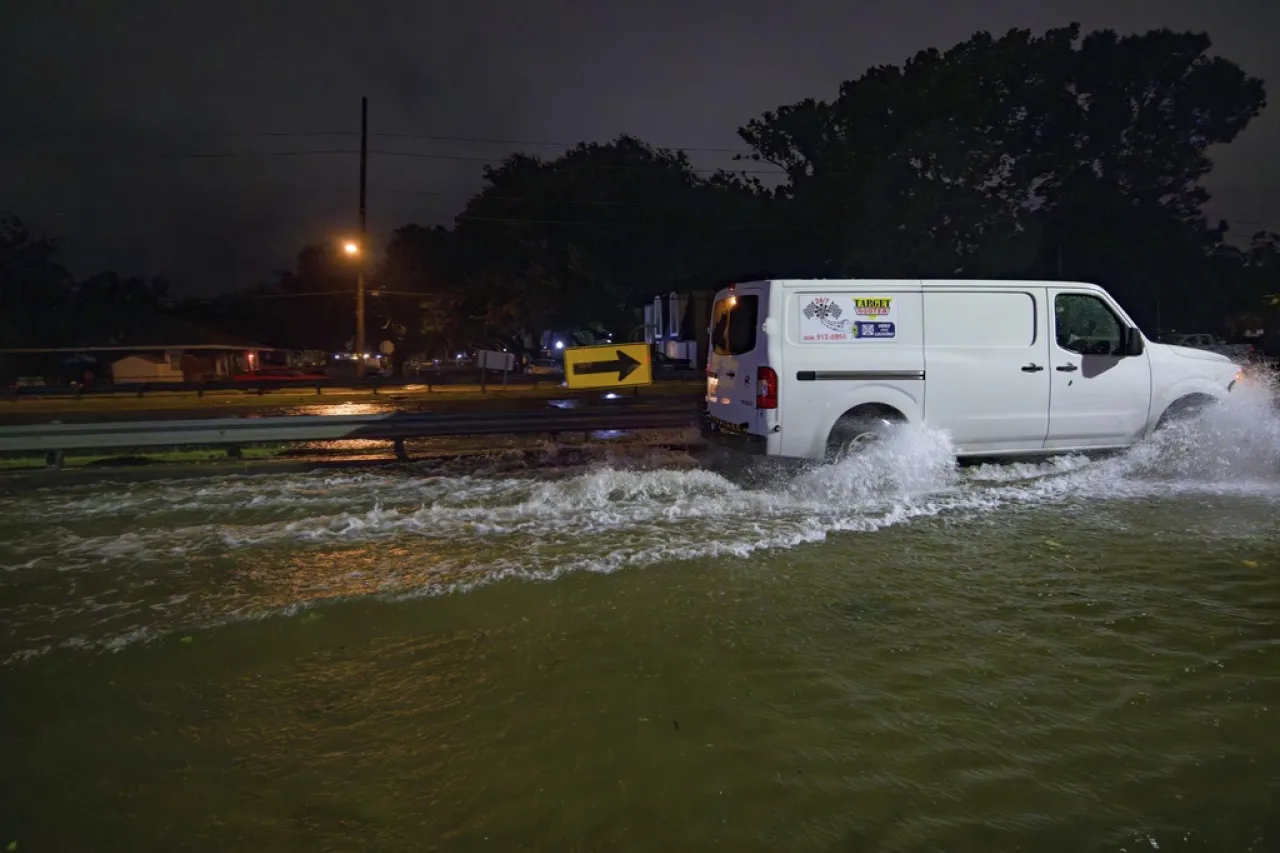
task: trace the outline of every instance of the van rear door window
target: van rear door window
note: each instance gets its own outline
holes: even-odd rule
[[[712,343],[714,351],[717,355],[732,356],[744,355],[753,351],[756,347],[759,322],[759,297],[755,295],[739,295],[725,298],[716,302],[713,309]]]

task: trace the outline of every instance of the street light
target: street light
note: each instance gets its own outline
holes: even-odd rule
[[[356,321],[355,353],[363,353],[365,344],[365,285],[363,264],[359,262],[362,247],[358,241],[349,239],[343,242],[342,249],[347,257],[357,259]]]

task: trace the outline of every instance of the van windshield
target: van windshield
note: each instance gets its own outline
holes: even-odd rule
[[[759,299],[757,295],[728,296],[716,302],[713,308],[712,341],[713,350],[717,355],[734,356],[750,353],[755,349],[758,324]]]

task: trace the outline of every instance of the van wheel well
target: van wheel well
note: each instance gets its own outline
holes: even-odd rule
[[[907,419],[902,413],[893,407],[881,404],[863,404],[847,411],[837,419],[828,437],[826,451],[826,461],[835,461],[859,450],[865,445],[884,438],[893,427],[906,423]]]
[[[1156,429],[1158,430],[1178,422],[1188,420],[1198,415],[1210,406],[1216,404],[1217,400],[1208,394],[1195,393],[1177,399],[1167,407],[1157,423]]]

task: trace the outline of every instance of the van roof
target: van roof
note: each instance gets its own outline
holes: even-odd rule
[[[1044,287],[1057,287],[1066,286],[1102,290],[1099,285],[1087,282],[1052,280],[980,279],[925,279],[903,278],[901,279],[777,279],[746,281],[730,286],[744,286],[754,284],[766,284],[777,285],[785,288],[816,285],[837,286],[864,285],[891,285],[908,286],[912,285],[945,286],[972,286],[978,283],[984,287],[993,287],[1024,288],[1029,286]]]

